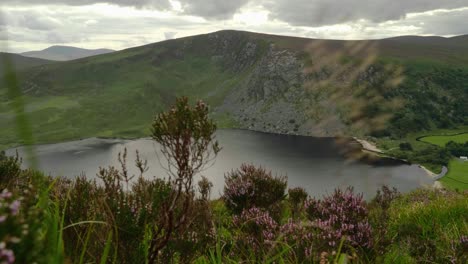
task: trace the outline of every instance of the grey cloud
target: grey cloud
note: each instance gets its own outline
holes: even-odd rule
[[[19,17],[18,22],[19,25],[33,30],[51,30],[60,26],[60,23],[53,19],[49,17],[43,16],[36,14],[26,13],[28,14],[25,14],[21,17]]]
[[[423,12],[441,8],[450,9],[464,7],[468,6],[468,0],[452,0],[448,1],[434,0],[395,0],[391,1],[387,0],[265,0],[264,7],[270,11],[273,18],[298,26],[310,26],[312,27],[337,24],[365,19],[374,22],[382,22],[392,20],[398,20],[404,18],[409,13]]]
[[[159,9],[163,10],[171,8],[169,0],[50,0],[46,1],[42,0],[2,0],[2,4],[1,2],[0,5],[7,5],[11,4],[18,5],[45,5],[58,4],[76,6],[80,6],[100,3],[104,3],[115,4],[121,6],[131,6],[139,8],[152,8]]]
[[[466,21],[468,21],[468,10],[461,10],[448,13],[441,12],[440,14],[429,16],[416,17],[408,20],[408,23],[419,24],[422,29],[421,34],[444,35],[459,35],[468,34],[468,29],[466,25]]]
[[[191,15],[200,16],[209,19],[224,19],[229,18],[237,11],[251,0],[179,0],[183,8],[183,13]],[[21,5],[58,4],[78,6],[101,3],[115,4],[121,6],[130,6],[138,8],[144,8],[162,10],[170,10],[172,7],[169,0],[50,0],[46,3],[42,0],[2,0],[2,4],[6,5],[10,4]]]
[[[182,0],[181,3],[184,9],[184,13],[195,15],[210,19],[225,19],[230,18],[234,14],[242,7],[250,1],[248,0]]]

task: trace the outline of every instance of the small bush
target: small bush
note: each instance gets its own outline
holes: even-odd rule
[[[404,143],[400,143],[399,146],[400,150],[405,151],[409,151],[413,150],[412,146],[411,144],[407,142],[402,142]]]
[[[376,196],[369,205],[369,219],[373,229],[373,236],[375,244],[374,247],[377,255],[381,255],[385,253],[388,247],[392,244],[392,240],[387,237],[387,229],[389,217],[389,210],[391,203],[401,195],[396,188],[391,189],[387,186],[382,186],[381,190],[378,190]]]
[[[293,218],[299,214],[302,211],[304,203],[307,200],[308,194],[305,190],[305,189],[300,187],[296,187],[288,190],[288,194],[289,198],[288,200],[290,204]]]
[[[225,177],[224,198],[227,208],[236,214],[240,214],[243,210],[255,207],[270,210],[285,198],[285,193],[287,184],[287,180],[285,176],[274,177],[271,172],[267,172],[265,169],[251,165],[243,164],[240,169],[228,173]]]
[[[22,162],[17,153],[15,157],[12,157],[6,156],[4,151],[0,151],[0,190],[7,188],[13,183],[11,182],[15,180],[17,181],[20,177],[19,178],[21,171],[21,162]]]
[[[367,249],[371,248],[373,243],[371,229],[368,219],[367,207],[362,194],[354,194],[353,189],[350,187],[343,191],[337,188],[332,195],[324,197],[320,202],[313,199],[309,200],[306,204],[307,211],[309,220],[313,221],[314,225],[319,229],[320,235],[322,242],[321,248],[325,251],[330,252],[337,249],[343,239],[345,240],[343,246],[342,252],[352,252],[358,249]]]
[[[278,233],[279,227],[278,223],[271,217],[267,211],[254,207],[246,209],[239,215],[233,217],[233,221],[234,227],[240,231],[236,238],[236,247],[240,252],[252,249],[256,253],[264,253],[264,250],[268,250],[271,249],[276,239]]]

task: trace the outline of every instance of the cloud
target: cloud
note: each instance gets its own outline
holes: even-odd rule
[[[224,19],[231,18],[238,10],[249,2],[249,0],[182,0],[178,2],[180,2],[185,13],[187,14],[199,16],[210,19]]]
[[[466,21],[468,21],[468,8],[462,8],[464,9],[450,11],[444,10],[418,15],[408,19],[408,22],[414,24],[419,24],[422,29],[420,34],[441,35],[459,35],[468,34],[468,30],[466,25]]]
[[[153,8],[138,8],[104,4],[80,6],[78,4],[96,2],[101,0],[68,1],[64,0],[49,0],[50,5],[32,5],[44,1],[34,0],[0,0],[2,8],[0,19],[0,34],[5,38],[7,31],[10,49],[16,51],[39,50],[58,43],[86,48],[104,48],[121,49],[174,38],[207,33],[224,29],[233,29],[303,37],[334,39],[370,39],[391,37],[401,35],[440,35],[445,36],[467,34],[468,30],[465,25],[468,20],[468,8],[453,8],[468,1],[454,1],[410,0],[405,5],[392,7],[393,2],[385,1],[388,6],[386,11],[382,0],[307,0],[257,0],[220,1],[210,0],[170,0],[170,6],[165,6],[165,1],[110,0],[105,2],[125,4],[142,7],[153,3]],[[347,8],[352,3],[364,3],[359,6],[359,10]],[[157,4],[164,8],[173,8],[165,11],[156,10]],[[376,14],[370,11],[378,8],[383,8]],[[445,10],[433,10],[444,6]],[[423,2],[428,5],[414,5]],[[15,1],[22,4],[11,5]],[[66,1],[67,5],[57,4]],[[203,16],[211,20],[204,19],[197,16]],[[322,14],[314,16],[314,12]],[[336,7],[342,5],[342,10]]]
[[[121,6],[133,7],[142,8],[152,8],[156,9],[165,10],[171,8],[170,0],[49,0],[45,2],[44,0],[2,0],[2,2],[0,5],[19,5],[17,6],[43,5],[47,4],[48,5],[55,4],[75,6],[81,6],[95,4],[104,3],[113,4]]]
[[[178,32],[164,32],[164,36],[166,40],[173,39],[177,33]]]
[[[216,20],[229,18],[243,6],[253,0],[180,0],[176,1],[168,0],[48,0],[47,5],[59,4],[59,5],[82,6],[96,4],[112,4],[124,7],[130,7],[150,9],[165,11],[170,10],[174,11],[174,2],[180,5],[182,13]],[[44,5],[44,0],[2,0],[1,5],[16,5],[21,6],[40,5]]]
[[[60,26],[60,22],[53,18],[49,17],[39,16],[33,13],[27,13],[20,17],[17,17],[19,25],[33,30],[51,30]]]
[[[337,24],[362,20],[368,20],[376,23],[394,20],[399,20],[406,17],[410,13],[416,13],[439,9],[453,9],[468,6],[468,0],[451,0],[447,1],[441,0],[342,0],[265,0],[263,6],[270,11],[271,17],[284,21],[292,25],[314,27]]]

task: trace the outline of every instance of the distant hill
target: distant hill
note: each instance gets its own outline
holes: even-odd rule
[[[108,137],[132,137],[147,136],[154,114],[166,109],[177,96],[185,95],[192,99],[202,99],[210,104],[213,116],[221,127],[234,127],[268,132],[316,136],[365,135],[399,137],[412,131],[468,124],[468,37],[447,38],[410,36],[378,40],[351,41],[310,39],[235,31],[222,31],[214,33],[170,40],[93,57],[30,68],[20,73],[21,86],[26,99],[32,106],[27,107],[38,142],[46,142],[99,136]],[[0,98],[0,124],[0,144],[15,142],[14,121],[7,113],[7,101]]]
[[[12,64],[14,68],[14,70],[19,71],[31,67],[42,65],[53,63],[53,61],[46,60],[42,59],[34,58],[27,57],[16,54],[10,53],[6,53],[0,52],[0,75],[3,75],[5,70],[5,59],[9,60]]]
[[[29,57],[39,58],[44,59],[58,61],[67,61],[98,55],[114,52],[114,50],[106,49],[98,49],[92,50],[66,46],[52,46],[40,51],[33,51],[21,53],[21,55]]]

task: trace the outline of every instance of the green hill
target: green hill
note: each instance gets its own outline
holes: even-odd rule
[[[52,61],[42,59],[25,57],[17,54],[0,52],[0,73],[3,74],[5,70],[5,60],[9,61],[11,63],[15,70],[22,70],[31,67],[43,65],[52,63]]]
[[[193,99],[205,99],[212,107],[213,115],[222,127],[235,127],[270,132],[322,136],[343,135],[390,135],[396,138],[416,130],[456,126],[468,122],[468,37],[449,38],[408,36],[381,40],[363,41],[318,40],[234,31],[222,31],[209,34],[171,40],[116,52],[72,61],[56,63],[17,72],[27,104],[26,108],[33,126],[34,134],[40,143],[98,136],[115,137],[131,137],[146,136],[153,115],[169,106],[176,96],[186,95]],[[15,135],[14,117],[9,107],[9,99],[0,91],[0,145],[20,144]]]
[[[31,51],[20,54],[24,56],[57,61],[67,61],[77,59],[109,53],[114,52],[114,50],[106,49],[94,49],[96,50],[78,48],[74,47],[64,46],[51,46],[51,47],[38,51]]]

